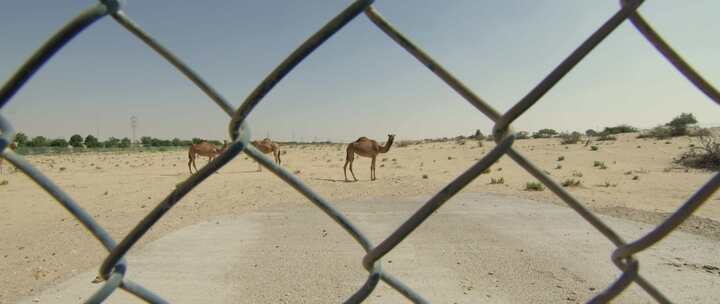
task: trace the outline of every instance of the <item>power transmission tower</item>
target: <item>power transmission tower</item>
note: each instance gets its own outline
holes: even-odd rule
[[[132,139],[131,146],[134,147],[136,146],[136,133],[137,123],[138,121],[136,116],[132,115],[130,119],[131,121],[132,135]]]

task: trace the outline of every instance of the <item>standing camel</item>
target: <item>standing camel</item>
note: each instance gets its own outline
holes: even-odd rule
[[[273,153],[274,158],[275,162],[279,165],[281,164],[280,154],[280,150],[278,145],[268,138],[266,138],[261,141],[253,141],[250,143],[259,150],[265,154]],[[258,162],[258,172],[260,172],[262,167]]]
[[[219,149],[214,145],[208,142],[204,141],[197,144],[191,144],[188,154],[189,159],[188,166],[191,174],[193,174],[191,166],[195,168],[196,172],[198,172],[198,170],[195,163],[195,159],[199,156],[204,156],[209,158],[208,162],[212,161],[216,156],[222,153],[227,149],[228,145],[225,140],[223,147]]]
[[[12,142],[6,147],[13,151],[15,151],[17,148],[17,144],[14,142]],[[3,167],[3,162],[4,158],[2,157],[0,157],[0,174],[4,174]]]
[[[375,171],[376,156],[381,153],[387,153],[393,143],[395,135],[393,134],[389,134],[387,143],[383,146],[379,145],[377,142],[366,137],[361,137],[354,142],[349,144],[347,148],[346,161],[344,166],[345,182],[349,181],[347,177],[347,166],[350,165],[350,171],[355,181],[358,181],[354,174],[352,167],[352,162],[353,164],[355,154],[372,159],[370,168],[371,172],[371,180],[376,180]]]

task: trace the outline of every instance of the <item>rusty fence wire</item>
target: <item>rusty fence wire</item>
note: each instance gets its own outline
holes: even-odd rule
[[[681,58],[643,18],[637,10],[644,0],[621,0],[619,10],[613,15],[506,113],[498,112],[396,29],[372,5],[372,0],[356,0],[298,47],[263,80],[236,109],[198,75],[171,52],[146,33],[125,14],[119,0],[100,0],[98,4],[82,12],[63,27],[35,52],[0,89],[0,109],[7,104],[22,87],[52,56],[81,32],[101,18],[109,16],[172,64],[230,116],[229,131],[232,142],[227,151],[182,183],[166,197],[118,243],[73,199],[40,171],[7,147],[13,141],[14,131],[10,122],[0,114],[0,154],[37,183],[85,226],[88,230],[109,252],[99,269],[100,276],[105,280],[102,286],[86,299],[86,303],[100,303],[119,288],[151,303],[168,303],[161,296],[124,277],[129,267],[123,258],[138,240],[169,210],[197,185],[242,152],[257,161],[307,198],[347,231],[367,251],[362,263],[369,273],[367,280],[346,298],[345,303],[359,303],[368,297],[381,280],[415,303],[430,303],[425,298],[381,267],[381,259],[419,226],[422,222],[503,155],[507,155],[546,186],[616,246],[610,257],[621,273],[608,287],[594,295],[587,303],[607,303],[634,282],[659,303],[672,303],[666,296],[638,273],[639,261],[633,256],[661,240],[685,220],[709,198],[720,186],[720,174],[715,174],[666,220],[639,239],[627,242],[541,170],[511,146],[516,138],[510,124],[531,107],[578,63],[620,25],[627,20],[682,74],[711,100],[720,105],[720,93]],[[268,92],[296,66],[329,38],[362,13],[393,40],[407,51],[494,123],[493,133],[497,146],[436,194],[380,244],[375,245],[347,218],[330,203],[307,186],[297,177],[275,163],[249,144],[250,131],[245,122],[246,117]]]

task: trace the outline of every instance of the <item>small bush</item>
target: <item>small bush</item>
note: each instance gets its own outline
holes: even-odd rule
[[[565,160],[565,157],[563,156],[559,156],[561,157],[558,157],[557,161],[561,161]]]
[[[554,168],[557,170],[562,169],[562,165],[559,165],[559,164]]]
[[[596,146],[591,146],[590,149],[592,151],[597,151],[599,148]]]
[[[594,161],[593,165],[594,167],[598,167],[600,169],[607,169],[607,167],[604,162],[600,161]]]
[[[560,184],[564,187],[577,187],[581,185],[581,181],[580,180],[570,179],[566,179]]]
[[[427,174],[423,174],[422,177],[424,179],[428,179],[428,175]]]
[[[614,141],[618,139],[614,136],[609,134],[602,134],[596,139],[599,141]]]
[[[604,184],[600,184],[597,186],[602,187],[608,188],[611,187],[616,187],[617,185],[618,184],[613,184],[608,181],[604,181],[606,182]]]
[[[542,183],[538,182],[527,182],[526,185],[525,191],[543,191],[544,189],[544,187]]]
[[[571,133],[562,133],[558,136],[561,138],[561,144],[565,145],[570,144],[577,144],[582,138],[582,134],[578,132],[573,132]]]
[[[670,138],[673,136],[673,132],[671,128],[667,126],[657,126],[639,135],[638,138],[654,138],[660,140]]]
[[[682,154],[675,162],[684,166],[692,168],[705,169],[720,171],[720,136],[713,134],[709,136],[701,136],[695,137],[699,144],[688,147],[689,150]]]
[[[712,136],[712,133],[710,129],[704,128],[691,128],[687,130],[687,135],[690,137],[711,136]]]
[[[491,184],[504,184],[504,177],[501,177],[497,179],[495,178],[491,178],[490,183]]]
[[[582,173],[578,171],[574,171],[572,174],[572,176],[577,177],[583,177],[583,174]]]

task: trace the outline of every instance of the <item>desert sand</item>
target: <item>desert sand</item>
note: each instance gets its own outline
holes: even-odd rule
[[[576,198],[598,213],[643,223],[655,224],[677,208],[711,176],[713,172],[679,167],[671,162],[692,143],[692,139],[684,137],[668,140],[636,139],[634,134],[624,134],[617,141],[593,142],[598,148],[596,152],[583,144],[561,145],[559,139],[518,140],[513,146],[559,182],[570,178],[581,181],[581,186],[567,188]],[[80,226],[78,222],[47,194],[21,173],[11,173],[0,177],[8,183],[0,187],[0,240],[0,273],[6,274],[0,279],[0,303],[13,303],[73,276],[96,269],[107,252]],[[455,141],[404,145],[396,144],[388,153],[378,156],[377,181],[369,181],[369,158],[355,159],[355,172],[360,182],[344,183],[343,172],[345,146],[340,144],[283,146],[283,165],[324,197],[334,202],[381,201],[389,203],[411,197],[432,195],[492,148],[495,143],[467,140],[463,145]],[[189,176],[186,150],[164,152],[92,153],[28,156],[28,160],[44,172],[82,205],[117,240],[121,239],[138,221],[179,183]],[[256,172],[256,163],[240,155],[184,198],[145,236],[134,250],[182,228],[217,218],[231,218],[281,205],[310,203],[267,170]],[[536,180],[507,157],[502,157],[487,173],[480,176],[463,191],[529,199],[538,203],[564,205],[551,191],[524,191],[526,183]],[[681,230],[713,242],[720,240],[720,197],[715,193]],[[502,177],[504,184],[490,184],[490,180]],[[595,161],[603,162],[605,166],[595,166]],[[198,165],[205,164],[202,157]]]

